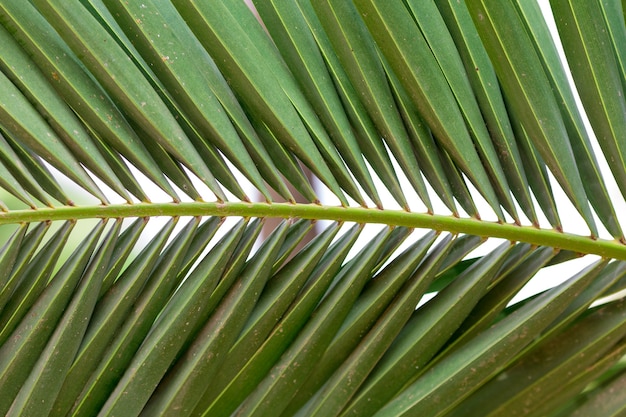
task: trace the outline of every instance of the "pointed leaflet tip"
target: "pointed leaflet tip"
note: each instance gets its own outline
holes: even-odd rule
[[[552,90],[538,55],[511,1],[482,0],[469,2],[468,7],[487,51],[491,58],[512,114],[523,126],[534,146],[593,233],[597,235],[597,228],[572,150],[556,97],[552,94],[545,94]]]
[[[19,90],[4,74],[0,71],[0,122],[9,132],[13,137],[35,152],[65,175],[106,204],[107,199],[99,188],[70,152],[65,145],[49,126],[43,118]]]
[[[99,151],[97,145],[88,134],[84,126],[54,89],[52,84],[37,67],[35,63],[7,30],[0,26],[0,44],[3,44],[3,52],[0,57],[0,65],[9,79],[18,87],[39,112],[69,149],[89,171],[93,173],[108,186],[124,198],[128,198],[126,191]],[[32,70],[24,71],[25,67]]]
[[[341,166],[336,159],[327,163],[308,129],[303,123],[299,113],[304,108],[296,108],[292,102],[302,94],[294,88],[292,76],[288,71],[271,41],[251,14],[244,3],[236,2],[227,6],[218,2],[210,7],[206,4],[186,1],[176,1],[175,5],[197,37],[213,58],[248,112],[252,122],[257,125],[266,125],[278,141],[314,172],[317,177],[343,202],[348,203],[330,167],[334,164],[336,168]],[[345,178],[345,167],[341,168]]]
[[[271,1],[256,1],[256,7],[277,48],[291,71],[297,84],[296,88],[290,87],[289,92],[300,90],[306,101],[291,94],[292,102],[301,109],[300,113],[306,126],[313,126],[318,133],[315,137],[321,136],[321,144],[325,144],[327,157],[339,162],[333,153],[327,154],[334,146],[357,182],[374,202],[380,205],[380,199],[370,174],[365,164],[356,138],[350,125],[333,80],[312,32],[307,23],[297,2]],[[356,194],[349,189],[354,187],[348,183],[342,187],[354,198]],[[324,128],[328,133],[328,138],[323,134]],[[310,110],[314,110],[314,116]],[[359,198],[355,198],[360,204]]]
[[[139,52],[151,69],[159,79],[154,82],[162,83],[174,101],[167,105],[180,107],[181,117],[189,120],[198,134],[189,136],[202,156],[202,148],[217,146],[229,159],[253,184],[266,197],[269,193],[257,168],[234,127],[215,90],[222,96],[228,94],[226,82],[217,69],[212,59],[193,35],[173,6],[168,2],[148,0],[141,4],[114,3],[109,6],[116,15],[116,21],[108,22],[112,25],[119,23],[132,40],[132,46],[126,38],[122,39],[130,50]],[[193,49],[193,53],[179,53],[180,51]],[[158,9],[159,13],[152,13],[150,9]],[[165,26],[169,28],[167,32],[160,31]]]
[[[407,5],[417,25],[413,28],[413,32],[419,31],[424,35],[425,45],[431,52],[450,88],[466,123],[467,127],[483,166],[487,173],[501,206],[518,222],[519,218],[510,192],[510,188],[487,127],[455,42],[434,2],[408,0]],[[472,73],[477,72],[472,68]]]
[[[72,6],[64,2],[54,1],[46,2],[36,1],[37,6],[73,50],[80,52],[81,60],[104,87],[112,93],[118,104],[133,121],[176,158],[198,176],[220,199],[224,200],[225,196],[210,171],[155,90],[137,67],[133,65],[122,48],[82,5],[78,7]]]
[[[405,7],[397,7],[393,3],[374,0],[357,0],[355,4],[368,27],[378,46],[407,91],[413,102],[439,142],[450,155],[454,162],[472,182],[499,217],[503,219],[499,201],[470,136],[463,115],[446,79],[419,29]]]
[[[145,175],[172,197],[176,194],[135,134],[124,117],[101,87],[85,69],[56,32],[31,3],[17,2],[2,2],[0,6],[0,12],[4,19],[3,24],[9,29],[20,44],[47,76],[59,95],[66,101],[92,134],[119,152]],[[38,31],[26,31],[27,27],[37,27]]]

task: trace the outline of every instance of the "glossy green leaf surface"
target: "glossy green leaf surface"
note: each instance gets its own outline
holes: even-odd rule
[[[0,414],[14,416],[342,416],[547,416],[623,415],[626,405],[622,390],[626,353],[626,274],[624,153],[626,40],[624,3],[617,0],[283,0],[148,0],[141,2],[110,0],[4,0],[0,2]]]
[[[543,70],[540,59],[511,1],[499,2],[473,0],[467,2],[470,13],[492,62],[512,111],[513,117],[521,123],[533,142],[543,159],[589,226],[592,234],[597,233],[595,223],[589,207],[584,189],[559,108],[556,97],[543,93],[550,90],[549,80]]]

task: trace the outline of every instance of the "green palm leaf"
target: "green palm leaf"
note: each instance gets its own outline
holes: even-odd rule
[[[624,217],[625,52],[626,26],[620,1],[551,1],[558,30],[551,34],[549,18],[535,0],[463,0],[305,0],[261,1],[249,2],[218,0],[82,1],[4,0],[0,8],[0,414],[46,416],[211,416],[588,415],[596,410],[615,415],[626,409],[626,399],[617,388],[623,383],[626,327]],[[526,293],[537,281],[545,286]]]

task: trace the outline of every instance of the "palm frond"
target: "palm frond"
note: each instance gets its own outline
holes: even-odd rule
[[[173,416],[587,415],[591,409],[617,414],[626,406],[618,387],[624,382],[626,250],[622,221],[626,191],[625,21],[621,1],[551,1],[558,32],[549,32],[550,15],[536,1],[504,0],[301,0],[253,2],[233,1],[4,0],[0,4],[0,231],[0,415]],[[571,264],[562,280],[528,296],[522,292],[534,279]],[[587,229],[568,229],[573,216]]]

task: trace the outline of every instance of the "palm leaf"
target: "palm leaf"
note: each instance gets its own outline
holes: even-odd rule
[[[179,0],[119,1],[6,0],[0,3],[0,377],[0,413],[7,415],[193,416],[588,415],[594,410],[617,414],[626,409],[626,399],[616,387],[623,385],[626,326],[624,221],[625,25],[621,1],[552,1],[558,32],[549,33],[550,18],[535,0],[404,0],[313,0],[259,1],[252,2]],[[560,274],[564,279],[527,294],[528,286]]]

